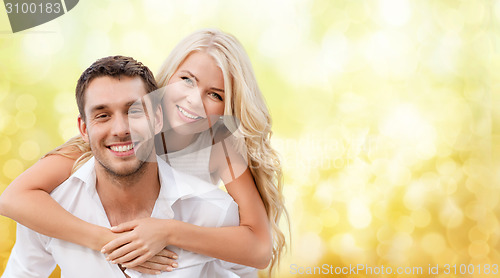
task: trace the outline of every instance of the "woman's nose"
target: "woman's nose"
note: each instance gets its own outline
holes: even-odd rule
[[[193,105],[194,106],[203,106],[202,104],[202,100],[201,96],[202,92],[200,88],[196,87],[196,88],[189,89],[189,92],[187,93],[186,98],[187,102]]]

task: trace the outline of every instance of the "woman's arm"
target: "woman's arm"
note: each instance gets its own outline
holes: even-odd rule
[[[232,190],[236,189],[237,193],[233,193],[235,201],[239,202],[240,218],[240,226],[230,227],[202,227],[179,221],[168,219],[144,218],[121,224],[112,230],[116,232],[131,231],[130,233],[110,242],[104,246],[104,252],[109,254],[108,259],[129,268],[141,263],[154,253],[168,245],[173,245],[194,252],[221,259],[227,261],[259,268],[266,268],[271,258],[272,246],[270,232],[264,207],[254,184],[249,185],[241,181],[251,179],[251,173],[247,170],[244,174],[227,186]]]
[[[55,154],[44,157],[15,179],[5,190],[0,197],[0,214],[8,217],[29,228],[42,234],[72,242],[95,250],[99,250],[106,243],[116,237],[109,229],[88,223],[74,216],[61,207],[49,194],[53,190],[70,176],[72,167],[76,159],[70,158]]]
[[[260,196],[253,181],[253,178],[248,168],[243,174],[230,183],[226,184],[226,188],[237,204],[239,208],[240,222],[240,226],[234,227],[224,227],[218,228],[200,227],[186,223],[176,221],[173,228],[174,233],[171,237],[171,244],[194,252],[203,254],[224,260],[254,267],[261,269],[266,268],[271,259],[272,251],[272,240],[268,220],[265,209]]]
[[[218,146],[214,147],[212,161],[217,163],[218,174],[226,184],[226,188],[228,192],[239,206],[240,226],[215,228],[211,227],[202,227],[174,220],[164,220],[148,218],[131,221],[117,226],[114,232],[133,231],[129,234],[111,242],[104,247],[109,259],[122,264],[126,267],[132,267],[146,259],[159,248],[172,245],[194,252],[232,262],[259,268],[265,268],[269,264],[272,254],[272,240],[267,215],[262,200],[256,187],[252,176],[241,156],[235,152],[231,146]],[[142,249],[143,253],[136,251]]]

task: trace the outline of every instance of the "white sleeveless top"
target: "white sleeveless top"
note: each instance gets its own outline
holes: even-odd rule
[[[201,132],[195,141],[185,148],[177,151],[166,154],[160,155],[161,158],[169,163],[171,167],[180,172],[193,176],[217,186],[220,181],[220,177],[214,180],[210,172],[210,162],[213,140],[213,135],[215,135],[220,125],[216,124],[212,128],[212,133],[208,130]],[[247,266],[227,262],[220,260],[221,266],[225,269],[229,269],[240,277],[245,278],[257,278],[257,269]],[[168,155],[168,161],[166,159]]]
[[[182,172],[213,184],[218,184],[219,179],[215,180],[211,177],[210,168],[210,160],[212,148],[212,136],[210,131],[207,130],[200,133],[195,141],[185,148],[174,152],[170,152],[167,154],[159,155],[162,159],[167,161],[170,165],[172,167],[178,171]],[[213,133],[215,134],[216,130],[214,128]]]

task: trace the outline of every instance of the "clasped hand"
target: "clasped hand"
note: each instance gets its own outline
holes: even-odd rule
[[[169,237],[168,228],[170,220],[151,218],[144,218],[133,220],[116,226],[111,229],[117,236],[103,247],[101,252],[107,255],[106,259],[113,263],[120,264],[124,267],[144,273],[149,274],[158,274],[162,271],[170,271],[179,266],[175,260],[179,257],[177,254],[165,248],[169,243]]]

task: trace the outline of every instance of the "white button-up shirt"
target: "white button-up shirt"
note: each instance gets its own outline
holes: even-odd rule
[[[56,264],[60,266],[62,278],[126,277],[118,266],[105,260],[104,254],[76,244],[42,235],[18,224],[17,229],[17,238],[6,268],[2,277],[11,278],[48,277],[54,269]],[[188,175],[176,171],[161,159],[157,158],[161,188],[152,213],[151,217],[165,219],[175,219],[197,225],[209,227],[235,226],[239,225],[238,206],[228,194],[213,185]],[[51,195],[59,204],[74,215],[90,223],[110,228],[109,222],[96,189],[95,161],[93,157],[68,179],[53,191]],[[158,275],[149,275],[130,270],[125,271],[132,278],[163,277],[257,277],[255,269],[230,263],[171,246],[168,248],[179,255],[179,267],[171,272],[163,272]]]

